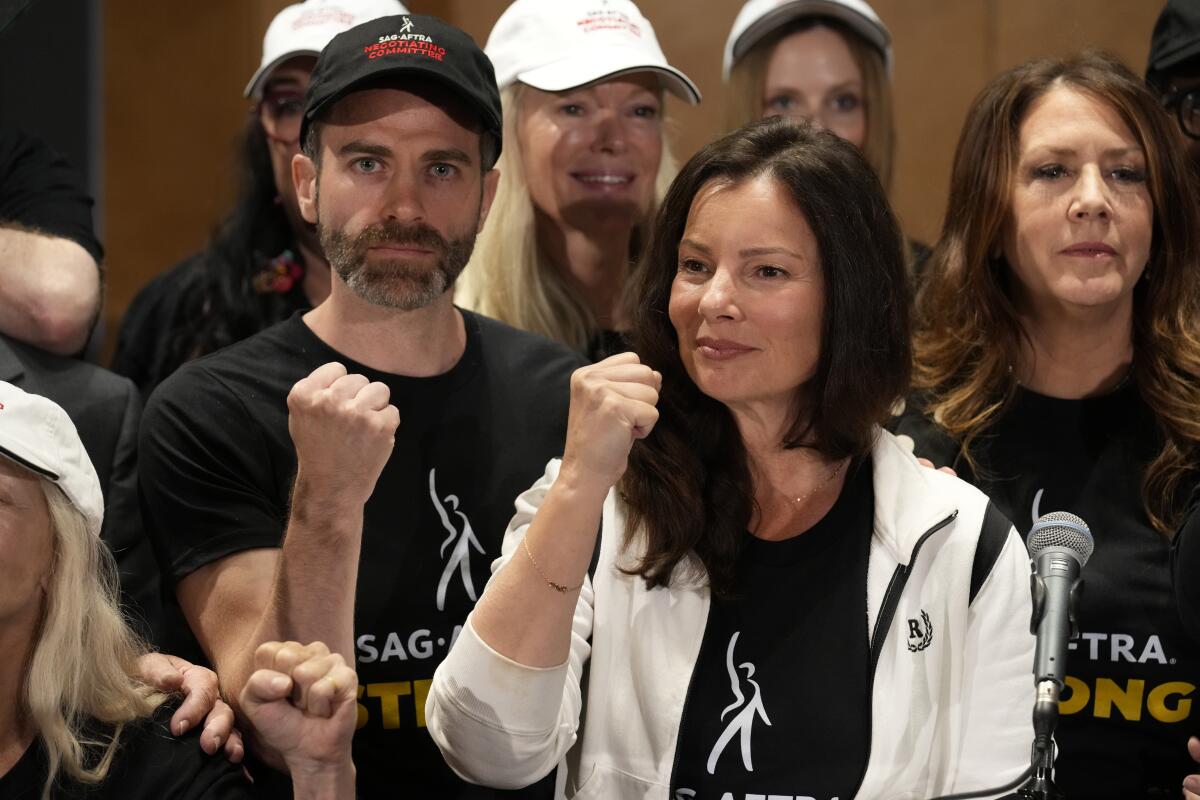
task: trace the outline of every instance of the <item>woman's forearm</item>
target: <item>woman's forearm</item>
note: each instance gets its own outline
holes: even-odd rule
[[[493,576],[471,617],[473,627],[480,639],[500,654],[518,663],[533,667],[553,667],[565,662],[570,651],[572,622],[579,593],[593,555],[607,487],[577,478],[564,466],[507,563]]]

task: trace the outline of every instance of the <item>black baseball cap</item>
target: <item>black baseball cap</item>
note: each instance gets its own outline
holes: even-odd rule
[[[1161,89],[1162,73],[1167,72],[1200,55],[1200,4],[1194,0],[1168,0],[1157,20],[1152,35],[1146,75],[1147,81]]]
[[[300,141],[304,142],[310,122],[343,97],[357,89],[386,83],[389,78],[410,77],[427,78],[455,92],[479,115],[484,131],[495,136],[498,155],[502,137],[502,114],[500,98],[491,61],[467,33],[433,16],[405,14],[373,19],[338,34],[323,49],[312,72],[301,126]]]

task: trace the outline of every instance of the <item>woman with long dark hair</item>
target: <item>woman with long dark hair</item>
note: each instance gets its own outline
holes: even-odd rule
[[[425,712],[429,728],[451,766],[474,782],[503,787],[525,785],[567,758],[567,797],[928,796],[1000,785],[1019,776],[1028,763],[1033,695],[1028,559],[1017,535],[980,492],[951,476],[923,467],[880,426],[909,384],[909,296],[901,237],[876,175],[857,149],[832,134],[770,118],[718,139],[692,158],[669,189],[635,279],[634,352],[621,354],[575,372],[565,454],[520,498],[492,579],[434,679]]]
[[[1083,572],[1085,587],[1078,613],[1082,636],[1069,655],[1057,735],[1056,783],[1067,797],[1120,798],[1174,796],[1191,770],[1186,739],[1197,728],[1192,708],[1200,650],[1181,628],[1170,592],[1169,549],[1200,469],[1200,209],[1186,156],[1172,121],[1140,79],[1112,57],[1087,52],[1077,57],[1029,62],[996,78],[981,92],[968,114],[955,156],[946,220],[917,309],[915,397],[897,429],[916,440],[916,454],[951,467],[986,492],[1023,533],[1046,511],[1071,511],[1090,523],[1096,547]]]

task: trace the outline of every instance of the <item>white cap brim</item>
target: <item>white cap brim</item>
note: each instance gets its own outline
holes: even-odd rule
[[[789,3],[783,3],[748,22],[739,17],[735,24],[725,50],[723,65],[723,79],[728,80],[733,66],[766,36],[794,20],[808,17],[823,16],[833,18],[843,22],[883,54],[888,74],[892,72],[892,53],[890,33],[877,16],[873,18],[857,8],[839,0],[796,0]],[[743,12],[753,11],[748,3]]]
[[[33,471],[53,481],[59,480],[59,475],[35,455],[26,443],[8,436],[0,431],[0,456],[6,457],[25,468]]]
[[[543,91],[560,92],[621,75],[643,72],[651,72],[657,75],[664,89],[690,104],[700,103],[701,97],[699,89],[683,72],[666,64],[646,64],[643,52],[617,47],[609,47],[602,53],[589,53],[587,58],[568,57],[517,74],[516,78],[521,82]]]
[[[273,71],[285,62],[295,57],[310,56],[315,58],[320,55],[320,50],[303,49],[286,53],[276,58],[269,63],[261,66],[254,74],[245,89],[244,96],[248,98],[260,98],[265,83]]]

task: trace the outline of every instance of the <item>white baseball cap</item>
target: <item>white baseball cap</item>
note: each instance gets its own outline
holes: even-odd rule
[[[56,483],[75,507],[84,517],[90,534],[99,535],[103,518],[103,496],[96,472],[71,420],[62,408],[47,398],[29,393],[9,383],[0,381],[0,454]]]
[[[734,64],[765,37],[780,27],[797,19],[821,16],[834,18],[844,23],[880,51],[884,56],[889,75],[892,68],[891,35],[872,7],[863,0],[748,0],[736,17],[725,46],[723,76],[727,80]]]
[[[701,95],[697,87],[685,74],[668,63],[649,22],[631,0],[515,0],[502,14],[491,31],[485,50],[495,68],[497,84],[501,90],[518,81],[545,91],[562,91],[623,74],[649,71],[657,74],[664,88],[691,104],[699,103]]]
[[[337,34],[375,18],[409,13],[406,7],[397,0],[307,0],[285,8],[276,15],[268,27],[263,41],[262,62],[245,88],[245,97],[259,98],[271,71],[288,59],[304,55],[318,56],[328,42]]]

